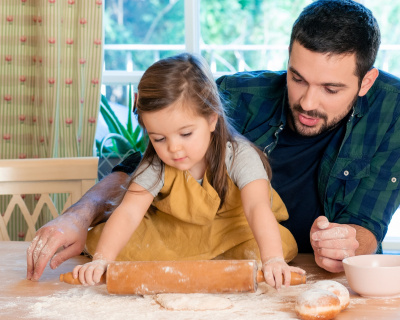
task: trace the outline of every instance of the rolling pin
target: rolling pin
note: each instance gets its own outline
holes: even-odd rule
[[[258,269],[257,262],[253,260],[198,260],[196,261],[151,261],[129,262],[113,262],[108,265],[106,277],[102,276],[102,282],[107,284],[107,289],[110,294],[139,294],[141,295],[163,293],[226,293],[255,292],[257,288],[257,283],[265,281],[262,271]],[[296,285],[306,283],[306,275],[291,272],[291,285]],[[79,279],[73,279],[71,273],[60,274],[60,281],[75,284],[80,284]]]

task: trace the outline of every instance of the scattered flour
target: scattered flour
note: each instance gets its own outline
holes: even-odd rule
[[[81,320],[91,319],[102,320],[127,319],[140,320],[144,319],[171,320],[194,320],[203,319],[224,320],[241,319],[264,320],[292,320],[297,318],[294,312],[294,306],[297,295],[305,289],[304,285],[286,288],[282,288],[279,292],[263,283],[261,283],[256,293],[224,294],[190,294],[186,295],[170,294],[148,295],[144,296],[134,295],[111,295],[107,292],[106,285],[102,285],[90,287],[74,286],[67,290],[61,290],[57,293],[46,297],[21,297],[13,302],[1,306],[0,319],[14,319],[2,316],[7,314],[7,308],[18,306],[25,309],[26,319],[55,319],[60,320],[71,319],[71,311],[74,315],[72,319]],[[162,304],[175,299],[179,296],[191,296],[195,301],[186,301],[186,306],[181,307],[181,311],[171,310],[163,307]],[[198,303],[209,306],[202,310]],[[217,310],[210,310],[215,308],[216,303],[220,304]]]
[[[368,300],[364,298],[356,298],[352,297],[350,300],[350,303],[348,307],[350,308],[351,307],[356,307],[358,305],[362,304],[366,304]]]
[[[24,317],[18,319],[41,320],[54,319],[58,320],[69,319],[84,320],[88,319],[105,320],[127,319],[144,320],[198,320],[202,319],[225,320],[240,319],[263,320],[291,320],[298,319],[294,310],[296,299],[299,294],[309,288],[311,284],[305,284],[281,289],[277,291],[262,282],[255,293],[225,294],[190,294],[181,296],[192,297],[195,301],[186,301],[186,306],[180,308],[186,310],[170,310],[162,306],[160,296],[164,301],[173,300],[179,295],[174,294],[144,295],[112,295],[107,292],[106,285],[88,287],[74,286],[45,297],[17,297],[11,302],[4,300],[0,298],[0,320],[16,319],[12,312],[17,307],[23,311]],[[227,309],[209,310],[199,310],[196,303],[200,301],[204,304],[212,305],[216,303],[224,304]],[[351,299],[349,308],[354,308],[357,304],[361,305],[366,303],[366,299],[360,297]]]
[[[211,296],[204,294],[159,294],[155,296],[155,301],[159,303],[163,308],[170,310],[175,310],[179,311],[186,310],[194,311],[215,310],[221,310],[228,309],[232,307],[232,303],[230,299],[222,297]]]

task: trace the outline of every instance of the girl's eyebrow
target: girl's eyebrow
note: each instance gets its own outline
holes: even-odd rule
[[[182,127],[178,129],[179,130],[177,131],[182,130],[193,127],[195,126],[192,124],[189,125],[187,125]],[[147,132],[149,135],[152,134],[162,135],[161,133],[153,132],[149,131]]]
[[[331,82],[333,83],[328,82],[326,83],[321,83],[322,86],[333,87],[337,87],[346,88],[349,87],[345,84],[340,82]],[[291,67],[289,67],[289,70],[293,73],[295,74],[304,81],[308,83],[304,78],[295,68]]]

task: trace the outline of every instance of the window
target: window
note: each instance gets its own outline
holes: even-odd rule
[[[398,253],[400,250],[400,208],[399,208],[394,215],[390,224],[383,244],[383,248],[385,252],[394,252]]]
[[[390,1],[360,0],[359,2],[363,4],[371,10],[376,18],[380,27],[381,35],[381,46],[377,58],[376,65],[378,68],[391,73],[399,77],[400,77],[400,26],[398,22],[400,14],[400,0]]]
[[[282,70],[286,68],[288,56],[288,46],[292,23],[304,7],[312,0],[280,1],[236,1],[228,0],[216,1],[202,0],[200,11],[201,33],[201,53],[208,61],[213,72],[219,74],[242,71],[267,69],[272,70]]]
[[[152,1],[138,0],[105,0],[105,44],[103,85],[137,83],[143,71],[158,59],[184,51],[200,53],[207,59],[216,75],[246,70],[267,69],[278,70],[286,68],[288,42],[292,24],[304,6],[312,2],[312,0],[261,0],[156,0]],[[400,11],[400,1],[380,2],[369,0],[358,0],[373,11],[381,27],[382,43],[376,63],[378,68],[400,76],[400,26],[397,22]],[[108,88],[107,97],[113,101],[121,98],[122,89]]]
[[[266,69],[279,70],[286,68],[288,42],[291,26],[294,19],[311,0],[292,0],[270,1],[246,0],[161,0],[155,1],[133,0],[105,0],[105,31],[103,91],[110,101],[126,104],[126,89],[121,86],[130,83],[137,84],[143,71],[154,62],[161,58],[185,51],[200,53],[207,59],[216,77],[223,74],[246,70]],[[280,16],[278,21],[273,17]]]
[[[136,85],[145,69],[158,59],[184,51],[200,53],[207,59],[216,77],[223,74],[246,70],[266,69],[275,70],[285,69],[288,57],[287,51],[291,26],[303,7],[312,2],[312,0],[183,0],[105,0],[105,29],[104,66],[102,85],[102,92],[115,107],[121,118],[128,117],[126,109],[129,83]],[[400,15],[400,0],[390,1],[358,0],[372,10],[381,28],[382,42],[375,66],[400,77],[400,25],[397,20]],[[391,223],[385,245],[390,249],[400,249],[400,209]],[[105,125],[100,118],[97,138],[104,136]]]

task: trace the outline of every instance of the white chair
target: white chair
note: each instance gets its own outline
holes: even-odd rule
[[[27,159],[0,160],[0,195],[8,195],[12,198],[5,206],[5,211],[0,213],[0,240],[10,240],[7,227],[14,209],[18,206],[26,222],[27,228],[24,240],[31,241],[36,233],[35,225],[45,204],[51,213],[52,218],[55,218],[71,205],[80,199],[82,195],[96,183],[97,175],[98,158],[94,157],[81,158],[61,158]],[[57,209],[50,195],[55,194],[67,194],[68,196],[62,210]],[[23,198],[28,194],[36,195],[37,202],[33,209],[29,210]]]

